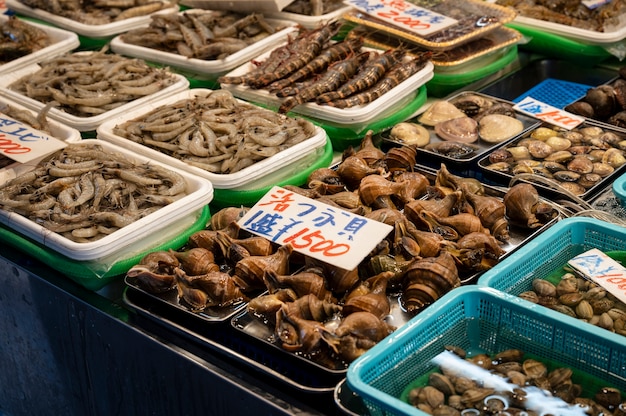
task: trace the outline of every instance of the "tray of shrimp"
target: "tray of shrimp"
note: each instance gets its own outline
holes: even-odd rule
[[[493,30],[500,27],[514,19],[517,13],[511,8],[477,0],[466,0],[461,2],[449,0],[445,0],[434,3],[425,0],[401,1],[381,10],[376,4],[372,6],[359,0],[350,0],[345,3],[352,6],[356,9],[344,14],[344,19],[355,24],[364,26],[370,29],[393,36],[410,45],[417,45],[432,51],[443,51],[452,49],[470,41],[486,35]],[[448,22],[444,27],[435,28],[436,22]],[[421,20],[417,16],[425,16]]]
[[[31,21],[27,21],[18,16],[9,16],[2,14],[0,18],[0,26],[2,30],[2,52],[0,52],[0,73],[9,73],[21,67],[47,59],[54,56],[63,54],[77,48],[80,44],[78,36],[73,32],[61,29]]]
[[[118,255],[127,257],[126,249],[136,242],[158,234],[171,224],[201,209],[212,201],[213,191],[211,182],[102,140],[90,139],[72,143],[42,159],[32,169],[17,176],[0,187],[0,223],[28,238],[71,259],[81,261],[116,261]]]
[[[22,15],[37,19],[63,29],[71,31],[79,35],[91,38],[108,38],[136,27],[146,24],[150,21],[150,15],[154,13],[169,13],[178,11],[177,1],[161,0],[152,0],[141,2],[130,1],[117,6],[106,2],[90,2],[84,5],[80,2],[52,2],[41,0],[7,0],[6,5],[8,9]]]
[[[569,130],[547,123],[542,123],[513,140],[485,155],[478,162],[478,168],[484,173],[501,182],[511,183],[519,180],[532,182],[544,195],[587,201],[626,170],[626,151],[618,146],[626,139],[626,131],[588,120]]]
[[[538,120],[514,110],[513,103],[478,92],[464,91],[446,99],[435,100],[419,115],[406,121],[399,123],[380,135],[383,141],[389,144],[414,147],[418,153],[438,161],[459,165],[467,165],[476,161],[482,156],[538,125]]]
[[[419,88],[433,77],[433,67],[429,53],[409,57],[403,49],[393,49],[384,51],[363,47],[363,39],[358,36],[347,36],[343,41],[331,41],[341,26],[341,22],[333,21],[317,29],[302,32],[297,38],[257,57],[217,79],[222,88],[231,91],[233,95],[244,100],[257,103],[282,113],[292,113],[316,120],[322,123],[327,122],[342,126],[360,126],[406,104],[415,98]],[[287,53],[289,57],[278,60]]]
[[[44,133],[43,137],[44,139],[48,136],[61,140],[67,143],[74,143],[82,140],[79,131],[54,120],[48,120],[45,114],[37,113],[16,103],[0,99],[0,118],[2,121],[2,126],[0,130],[9,129],[2,132],[28,131],[31,129]],[[21,163],[14,160],[5,155],[0,154],[0,186],[22,174],[32,170],[34,166],[39,160],[31,160],[30,163]]]
[[[78,51],[56,56],[44,61],[26,66],[6,74],[0,75],[0,95],[35,111],[46,109],[48,116],[80,131],[93,131],[106,120],[165,96],[187,89],[189,82],[184,76],[176,74],[165,68],[155,68],[143,60],[132,58],[109,52],[103,49],[98,51]]]
[[[298,30],[295,23],[287,20],[270,19],[259,13],[248,13],[195,9],[190,9],[182,12],[156,14],[151,16],[151,20],[149,25],[129,30],[113,38],[110,43],[111,49],[117,53],[144,59],[148,61],[187,71],[201,77],[217,77],[237,67],[261,53],[284,41]],[[181,38],[182,41],[173,42],[171,38]]]

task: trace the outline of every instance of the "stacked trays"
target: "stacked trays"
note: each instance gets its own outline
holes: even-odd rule
[[[455,10],[451,2],[441,2],[431,10],[444,15],[453,15],[459,22],[451,28],[449,35],[437,35],[420,36],[401,26],[394,26],[376,17],[357,10],[346,14],[345,19],[360,26],[358,30],[364,31],[368,44],[378,47],[388,47],[401,45],[415,52],[433,51],[434,77],[427,82],[429,96],[443,97],[454,91],[499,71],[515,60],[517,56],[517,45],[523,36],[518,32],[503,25],[515,19],[515,12],[511,9],[485,2],[465,1],[459,4]],[[472,30],[464,30],[462,22],[468,22],[468,16],[479,16],[489,15],[496,18],[488,24],[476,24]],[[463,17],[454,15],[454,13],[462,13]],[[448,29],[442,31],[447,33]]]
[[[409,403],[408,395],[419,392],[413,388],[427,386],[431,373],[440,373],[440,368],[445,367],[451,373],[482,381],[488,395],[492,387],[501,392],[513,389],[516,385],[504,378],[490,374],[476,365],[463,366],[464,361],[456,358],[455,354],[446,350],[452,348],[461,348],[471,357],[479,358],[481,353],[491,356],[506,351],[512,358],[519,349],[523,354],[523,360],[540,368],[543,364],[549,372],[559,368],[572,370],[572,382],[582,385],[584,397],[592,397],[604,387],[610,386],[625,390],[626,347],[623,342],[605,331],[565,319],[557,312],[544,308],[536,308],[510,294],[500,292],[491,288],[466,286],[449,292],[435,304],[357,359],[348,369],[347,380],[349,387],[361,397],[370,415],[427,415]],[[528,395],[537,394],[538,402],[528,401],[530,408],[538,413],[567,414],[565,403],[553,396],[547,396],[539,389],[531,385],[521,387]],[[487,397],[506,407],[511,399],[504,393]]]

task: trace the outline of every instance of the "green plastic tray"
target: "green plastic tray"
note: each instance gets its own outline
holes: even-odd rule
[[[214,194],[210,205],[213,211],[217,211],[221,208],[232,206],[240,206],[251,207],[265,195],[274,185],[278,186],[291,185],[299,186],[305,183],[310,173],[319,168],[327,167],[331,164],[333,157],[333,146],[331,141],[327,139],[322,155],[318,158],[308,167],[287,178],[278,181],[274,184],[254,189],[246,190],[218,189],[214,189]]]
[[[614,56],[602,46],[582,43],[572,39],[526,27],[511,21],[506,26],[519,31],[530,40],[526,43],[520,45],[520,48],[526,50],[547,56],[552,58],[573,61],[578,65],[587,66],[591,67],[609,58]]]
[[[435,71],[433,78],[426,83],[429,95],[438,98],[444,97],[459,89],[479,80],[485,77],[493,74],[505,67],[516,59],[518,55],[518,48],[515,44],[508,52],[501,57],[476,69],[467,71],[457,71],[449,73]]]
[[[197,231],[206,228],[211,216],[209,206],[205,206],[201,211],[199,216],[193,225],[172,239],[149,249],[118,261],[113,264],[103,273],[99,272],[96,266],[90,262],[71,259],[44,246],[1,225],[0,226],[0,243],[9,245],[35,258],[61,273],[75,282],[88,289],[96,291],[118,278],[139,262],[148,252],[171,249],[176,250],[186,244],[190,235]]]

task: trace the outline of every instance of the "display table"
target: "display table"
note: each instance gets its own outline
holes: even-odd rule
[[[224,357],[217,357],[192,345],[187,340],[148,322],[138,325],[136,316],[124,307],[121,298],[124,284],[114,283],[95,293],[82,288],[31,258],[9,247],[2,247],[0,261],[0,374],[0,415],[16,416],[29,414],[100,415],[154,415],[321,414],[333,414],[337,411],[331,394],[299,395],[297,400],[294,392],[256,374],[251,376]]]

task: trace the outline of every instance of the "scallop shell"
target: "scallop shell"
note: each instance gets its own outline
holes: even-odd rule
[[[478,140],[478,123],[473,119],[467,116],[464,116],[452,119],[438,123],[435,127],[435,133],[443,140],[467,143],[472,143]]]
[[[504,141],[521,133],[524,127],[522,122],[513,117],[500,114],[490,114],[481,118],[479,124],[479,134],[481,139],[489,143],[499,143]]]
[[[437,101],[430,106],[419,118],[418,121],[423,124],[430,126],[434,126],[442,122],[453,119],[466,116],[467,115],[448,101]]]

